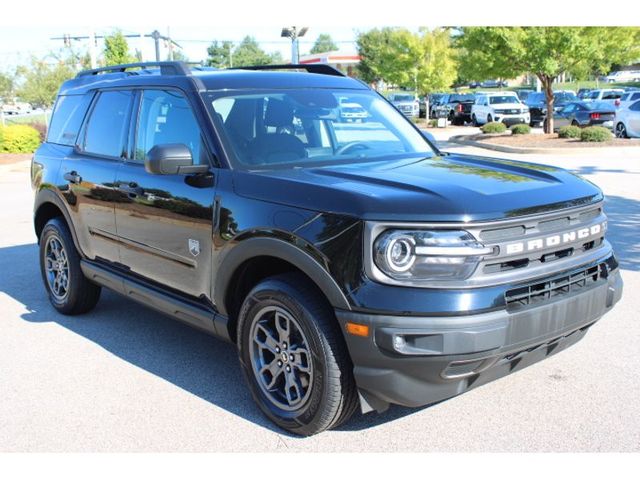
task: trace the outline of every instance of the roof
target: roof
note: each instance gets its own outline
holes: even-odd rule
[[[209,68],[190,68],[183,64],[177,69],[167,68],[178,62],[154,62],[146,64],[136,64],[117,66],[80,72],[76,78],[67,81],[61,86],[60,94],[81,94],[94,89],[120,87],[153,86],[175,86],[185,89],[208,90],[241,89],[313,88],[352,89],[368,89],[365,85],[357,80],[344,76],[339,72],[332,73],[329,66],[298,67],[294,65],[258,67],[246,67],[239,69],[218,70]],[[315,73],[292,71],[271,70],[270,68],[296,69],[303,68],[322,73]],[[127,70],[134,67],[141,68],[137,70]]]

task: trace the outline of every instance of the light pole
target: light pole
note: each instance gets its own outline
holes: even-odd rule
[[[281,37],[290,38],[292,42],[291,59],[291,64],[299,64],[298,39],[304,36],[308,30],[308,27],[303,27],[298,30],[298,28],[294,26],[290,27],[284,27],[281,33]]]

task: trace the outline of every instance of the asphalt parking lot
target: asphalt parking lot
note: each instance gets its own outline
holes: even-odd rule
[[[634,155],[607,149],[587,154],[554,156],[499,154],[445,143],[444,147],[456,150],[554,164],[568,168],[602,187],[606,194],[611,240],[617,250],[626,286],[622,301],[575,346],[539,364],[448,401],[423,409],[392,408],[384,414],[358,415],[340,429],[301,440],[273,427],[259,412],[243,382],[234,348],[105,290],[96,311],[77,317],[64,317],[49,306],[39,275],[35,238],[31,224],[31,194],[28,163],[0,165],[0,431],[0,451],[6,452],[245,451],[311,452],[466,451],[640,451],[640,298],[640,152]],[[433,131],[443,142],[455,129]]]

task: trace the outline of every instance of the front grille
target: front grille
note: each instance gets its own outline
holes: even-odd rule
[[[561,296],[587,289],[595,285],[599,280],[604,279],[608,276],[608,269],[605,263],[600,264],[540,282],[517,288],[510,290],[505,293],[505,302],[509,310],[519,309],[524,307],[546,302]]]

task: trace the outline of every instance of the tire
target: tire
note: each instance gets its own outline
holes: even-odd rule
[[[322,293],[301,274],[289,273],[265,279],[252,289],[244,301],[239,314],[238,335],[238,347],[241,366],[252,395],[262,412],[279,427],[298,435],[309,436],[339,425],[349,419],[357,408],[358,400],[352,366],[343,337],[330,305],[324,300]]]
[[[491,123],[493,120],[491,115],[488,115],[487,119],[487,123]]]
[[[575,120],[573,120],[571,124],[573,126],[581,127],[580,126],[580,124]]]
[[[472,117],[472,123],[474,127],[478,127],[481,125],[478,122],[475,114],[473,114]]]
[[[87,279],[82,272],[80,265],[80,258],[67,225],[61,218],[53,218],[47,222],[42,231],[39,242],[40,248],[40,266],[43,281],[51,303],[56,310],[66,315],[75,315],[85,313],[93,309],[99,300],[101,288]]]
[[[629,138],[628,133],[624,124],[624,123],[620,122],[616,125],[615,130],[615,136],[618,138]]]

